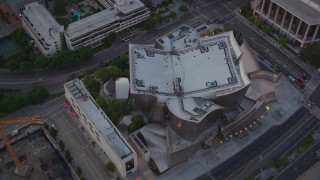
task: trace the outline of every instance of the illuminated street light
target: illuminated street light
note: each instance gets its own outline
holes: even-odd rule
[[[268,106],[266,106],[266,110],[269,111],[270,109],[270,107]]]

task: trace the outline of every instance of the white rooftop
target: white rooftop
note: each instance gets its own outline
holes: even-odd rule
[[[75,79],[63,85],[71,92],[71,93],[77,102],[79,106],[85,114],[84,114],[87,118],[85,119],[90,119],[92,123],[91,125],[95,127],[100,133],[104,137],[99,137],[106,141],[112,149],[114,153],[118,154],[118,156],[122,159],[129,155],[133,153],[130,146],[111,121],[103,111],[96,103],[79,79]],[[83,115],[77,114],[81,117]]]
[[[191,27],[187,25],[183,25],[177,29],[176,30],[165,35],[157,39],[157,41],[165,50],[182,49],[195,46],[199,44],[198,34],[196,30]]]
[[[182,95],[192,97],[192,94],[197,94],[200,92],[210,91],[212,92],[225,89],[229,89],[242,86],[242,85],[233,61],[233,59],[242,55],[234,52],[238,47],[234,47],[230,42],[232,40],[226,33],[225,36],[220,36],[213,39],[207,39],[197,46],[183,49],[176,49],[172,51],[155,49],[147,46],[139,45],[130,45],[129,50],[130,50],[131,76],[131,92],[149,93],[158,94],[164,94],[168,96],[173,96]],[[202,97],[201,95],[197,97]]]
[[[121,18],[117,15],[117,10],[110,8],[112,9],[106,9],[102,11],[87,17],[79,20],[68,25],[66,32],[67,36],[71,38],[80,36],[81,35],[88,33],[100,27],[107,25],[112,22],[116,21],[117,20]]]
[[[45,40],[53,39],[54,38],[50,36],[49,33],[58,33],[62,27],[63,26],[59,25],[46,8],[45,8],[40,4],[37,3],[39,2],[35,2],[25,5],[25,9],[23,12],[23,13],[29,20]]]

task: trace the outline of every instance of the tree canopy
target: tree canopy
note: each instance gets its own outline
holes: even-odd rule
[[[320,43],[316,43],[314,44],[310,44],[305,47],[301,49],[299,57],[306,62],[312,63],[318,67],[320,67]]]
[[[129,125],[128,129],[129,133],[131,133],[139,129],[145,125],[144,119],[142,115],[140,114],[133,116],[131,120],[133,122]]]
[[[287,39],[284,37],[279,37],[279,39],[277,41],[278,44],[283,45],[287,44]]]
[[[246,2],[240,5],[240,9],[242,14],[246,17],[248,17],[252,15],[251,5],[250,0],[247,0]]]
[[[41,86],[38,87],[36,87],[27,93],[28,94],[22,95],[10,94],[1,99],[0,104],[0,112],[4,112],[8,113],[13,112],[23,107],[34,104],[41,103],[44,99],[48,97],[49,95],[48,90]]]
[[[188,7],[187,6],[183,4],[183,6],[182,4],[179,8],[179,11],[184,12],[188,12]]]
[[[94,76],[86,75],[84,78],[83,82],[93,98],[95,98],[99,95],[100,89],[100,82],[93,77]]]

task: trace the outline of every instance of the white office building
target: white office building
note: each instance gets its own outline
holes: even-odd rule
[[[96,103],[89,93],[86,89],[83,83],[79,79],[75,79],[64,84],[65,95],[68,100],[77,114],[82,125],[95,141],[99,147],[103,150],[104,154],[114,163],[118,170],[122,178],[127,177],[127,174],[136,170],[138,165],[137,162],[137,154],[126,140],[103,111]]]
[[[65,35],[66,43],[68,48],[72,50],[77,49],[82,46],[89,47],[96,47],[102,44],[102,40],[111,33],[117,33],[122,31],[128,28],[144,21],[150,16],[150,12],[140,0],[100,0],[101,3],[106,9],[98,13],[75,22],[71,23],[66,30]]]
[[[18,16],[20,12],[21,14],[24,9],[25,9],[25,5],[29,4],[33,2],[39,2],[37,3],[44,5],[45,7],[45,0],[8,0],[6,1],[9,6],[16,16]]]
[[[33,3],[26,5],[21,18],[23,23],[23,27],[31,38],[33,39],[35,44],[37,48],[43,55],[47,56],[51,56],[58,52],[62,50],[63,46],[62,45],[62,40],[64,36],[64,27],[58,24],[48,11],[48,10],[41,5],[34,1]]]

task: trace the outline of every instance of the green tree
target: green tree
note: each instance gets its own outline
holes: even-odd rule
[[[129,69],[129,60],[128,55],[121,55],[123,56],[119,56],[115,58],[114,58],[111,64],[112,65],[116,66],[117,67],[122,70],[126,70]]]
[[[6,66],[6,61],[4,57],[0,54],[0,68],[5,68]]]
[[[102,97],[101,96],[97,96],[95,100],[97,104],[98,104],[100,108],[106,112],[107,108],[107,104],[106,100]]]
[[[257,27],[261,28],[261,26],[265,23],[260,19],[256,19],[258,20],[254,20],[254,25]]]
[[[214,30],[213,30],[215,34],[218,34],[223,32],[223,29],[219,28],[214,28]]]
[[[184,12],[188,12],[188,7],[187,6],[183,4],[183,6],[182,4],[179,8],[179,11]]]
[[[81,167],[77,166],[75,170],[77,175],[80,176],[82,172],[82,171]]]
[[[269,160],[267,163],[267,168],[270,168],[268,169],[273,168],[275,167],[275,162],[273,160]]]
[[[144,23],[144,27],[148,30],[152,29],[156,24],[156,22],[154,18],[150,16]]]
[[[63,152],[65,148],[65,145],[63,141],[59,140],[58,145],[61,151]]]
[[[73,158],[70,153],[69,150],[66,150],[64,154],[66,159],[68,163],[71,163],[73,159]]]
[[[248,19],[248,20],[253,23],[254,21],[254,17],[252,16],[250,16],[246,18]]]
[[[58,134],[58,130],[54,128],[50,128],[49,131],[50,136],[55,140],[56,140]]]
[[[102,40],[103,44],[107,47],[109,47],[116,41],[117,37],[116,33],[112,33],[110,34],[105,38]]]
[[[252,15],[251,6],[251,4],[249,0],[247,0],[245,3],[240,5],[240,10],[242,14],[246,17],[248,17]]]
[[[128,125],[122,123],[120,124],[119,124],[117,128],[121,131],[125,132],[128,131]]]
[[[57,16],[63,16],[67,15],[66,6],[64,2],[64,0],[54,0],[55,12],[54,14]]]
[[[262,30],[263,31],[268,34],[272,32],[272,27],[269,25],[263,25],[261,26]]]
[[[86,87],[92,96],[94,98],[95,98],[99,95],[100,89],[100,82],[93,77],[94,76],[86,75],[83,81]]]
[[[111,161],[109,161],[106,165],[107,170],[111,172],[115,172],[116,168],[115,164]]]
[[[33,66],[34,65],[30,62],[26,61],[19,63],[19,69],[24,72],[30,72],[32,70]]]
[[[255,179],[253,176],[249,176],[245,179],[248,180],[255,180]]]
[[[49,125],[46,123],[43,124],[43,125],[46,130],[49,130]]]
[[[320,56],[320,43],[315,43],[313,44],[308,44],[306,47],[302,48],[299,55],[300,57],[303,61],[311,63],[317,66],[318,67],[320,67],[320,60],[319,62]]]
[[[133,116],[131,120],[132,122],[129,126],[128,128],[129,132],[130,133],[131,133],[139,129],[145,125],[144,119],[142,115],[138,114],[140,115],[137,115]]]
[[[157,15],[155,18],[157,23],[163,23],[164,19],[164,17],[160,15]]]
[[[169,13],[169,17],[173,19],[175,19],[177,15],[176,16],[176,12],[172,11]]]
[[[278,44],[283,45],[287,44],[287,39],[284,37],[279,37],[279,39],[277,41]]]
[[[98,69],[96,73],[98,79],[99,78],[101,81],[105,82],[109,81],[112,77],[113,78],[121,77],[123,73],[122,74],[121,68],[120,70],[117,66],[111,65],[108,67],[103,67],[99,69]]]
[[[19,66],[22,61],[23,63],[22,54],[20,53],[16,53],[12,55],[8,58],[6,65],[6,67],[7,67],[11,70],[9,71],[13,71],[19,69]]]
[[[284,156],[283,155],[280,159],[282,167],[283,166],[289,165],[288,164],[289,162],[288,157]]]

